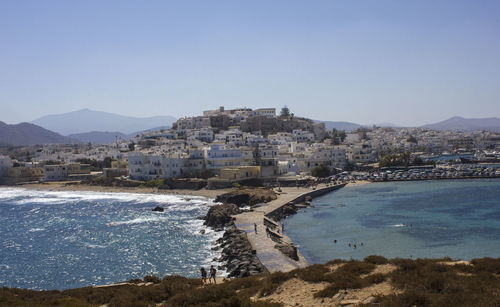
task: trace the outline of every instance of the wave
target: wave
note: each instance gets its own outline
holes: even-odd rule
[[[150,203],[156,203],[164,206],[166,210],[170,207],[175,210],[190,210],[195,207],[190,207],[185,205],[212,205],[213,201],[211,199],[201,196],[174,195],[162,194],[142,194],[136,193],[80,191],[47,191],[29,190],[22,188],[0,188],[0,201],[18,205],[30,203],[41,204],[54,204],[75,203],[81,201],[106,201],[104,200],[123,202],[132,202],[137,204]]]
[[[111,222],[105,225],[110,226],[116,226],[125,225],[138,224],[152,222],[156,222],[165,221],[168,219],[166,218],[162,218],[158,216],[154,216],[150,217],[144,217],[136,218],[131,220]]]
[[[103,245],[93,244],[85,243],[84,245],[88,248],[105,248],[107,247]]]

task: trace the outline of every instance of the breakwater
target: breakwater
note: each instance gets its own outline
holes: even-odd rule
[[[303,268],[309,264],[293,244],[286,234],[286,232],[280,231],[280,225],[278,221],[274,220],[278,213],[283,211],[291,202],[296,208],[308,198],[312,198],[329,193],[345,186],[345,184],[340,185],[320,185],[315,188],[308,188],[286,187],[282,189],[277,199],[257,206],[250,212],[244,212],[235,216],[235,226],[239,229],[245,231],[252,248],[256,251],[256,255],[261,262],[270,272],[281,271],[290,271],[297,268]],[[269,223],[274,223],[275,227],[270,227]]]
[[[291,214],[286,213],[291,213],[290,208],[296,212],[301,208],[309,205],[309,201],[316,197],[324,195],[339,189],[345,186],[347,184],[340,184],[336,185],[328,186],[310,191],[304,193],[274,209],[270,212],[264,215],[274,220],[278,221]]]

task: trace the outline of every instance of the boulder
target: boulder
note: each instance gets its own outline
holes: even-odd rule
[[[164,208],[160,206],[156,206],[156,207],[152,209],[152,211],[159,212],[164,212]]]
[[[205,223],[203,224],[218,230],[233,224],[233,220],[232,215],[239,214],[240,212],[239,208],[233,204],[223,204],[221,205],[216,205],[211,207],[208,211],[205,217]]]
[[[238,207],[247,206],[247,205],[252,206],[260,203],[267,202],[277,199],[275,192],[269,189],[263,188],[249,188],[247,189],[239,189],[226,193],[217,196],[215,200],[217,202],[227,203],[231,203],[237,205]]]
[[[259,260],[252,252],[252,248],[247,238],[246,232],[238,229],[233,226],[226,229],[222,239],[221,247],[223,247],[221,254],[220,260],[226,263],[222,266],[229,272],[228,277],[240,277],[258,274],[266,272],[266,269]]]
[[[290,258],[296,261],[300,260],[299,259],[297,251],[297,248],[292,244],[282,243],[278,243],[280,244],[276,244],[275,247],[276,248],[282,252],[284,254]]]

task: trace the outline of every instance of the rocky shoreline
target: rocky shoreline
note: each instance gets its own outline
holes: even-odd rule
[[[258,258],[255,251],[249,241],[245,231],[237,229],[234,224],[234,219],[232,216],[243,212],[242,207],[253,205],[273,197],[268,193],[259,195],[251,192],[236,191],[220,195],[216,199],[216,201],[225,203],[219,205],[215,205],[211,207],[204,218],[204,225],[212,228],[218,231],[225,230],[223,236],[216,241],[218,245],[212,248],[216,250],[222,249],[221,253],[221,257],[216,260],[225,263],[219,267],[228,271],[228,277],[244,277],[263,273],[268,271]]]
[[[255,251],[248,240],[246,232],[238,229],[234,225],[228,228],[227,228],[222,238],[221,238],[216,242],[220,244],[218,248],[222,248],[221,258],[217,260],[226,263],[220,267],[223,267],[229,273],[227,277],[237,277],[239,278],[267,272],[267,270],[257,257]]]

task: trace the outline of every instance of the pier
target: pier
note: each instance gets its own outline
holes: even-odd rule
[[[306,188],[288,187],[282,188],[276,200],[255,207],[252,212],[247,212],[236,215],[235,223],[236,227],[246,232],[253,249],[256,250],[256,255],[265,267],[271,272],[282,271],[284,272],[299,268],[307,267],[308,263],[298,250],[297,252],[299,259],[300,260],[296,261],[287,256],[274,246],[278,243],[293,243],[286,234],[286,228],[284,233],[280,233],[281,225],[272,218],[286,205],[290,203],[303,203],[308,196],[314,198],[331,192],[345,186],[345,184],[335,185],[326,185],[322,184],[314,188]],[[257,224],[257,233],[254,229],[254,224]]]

